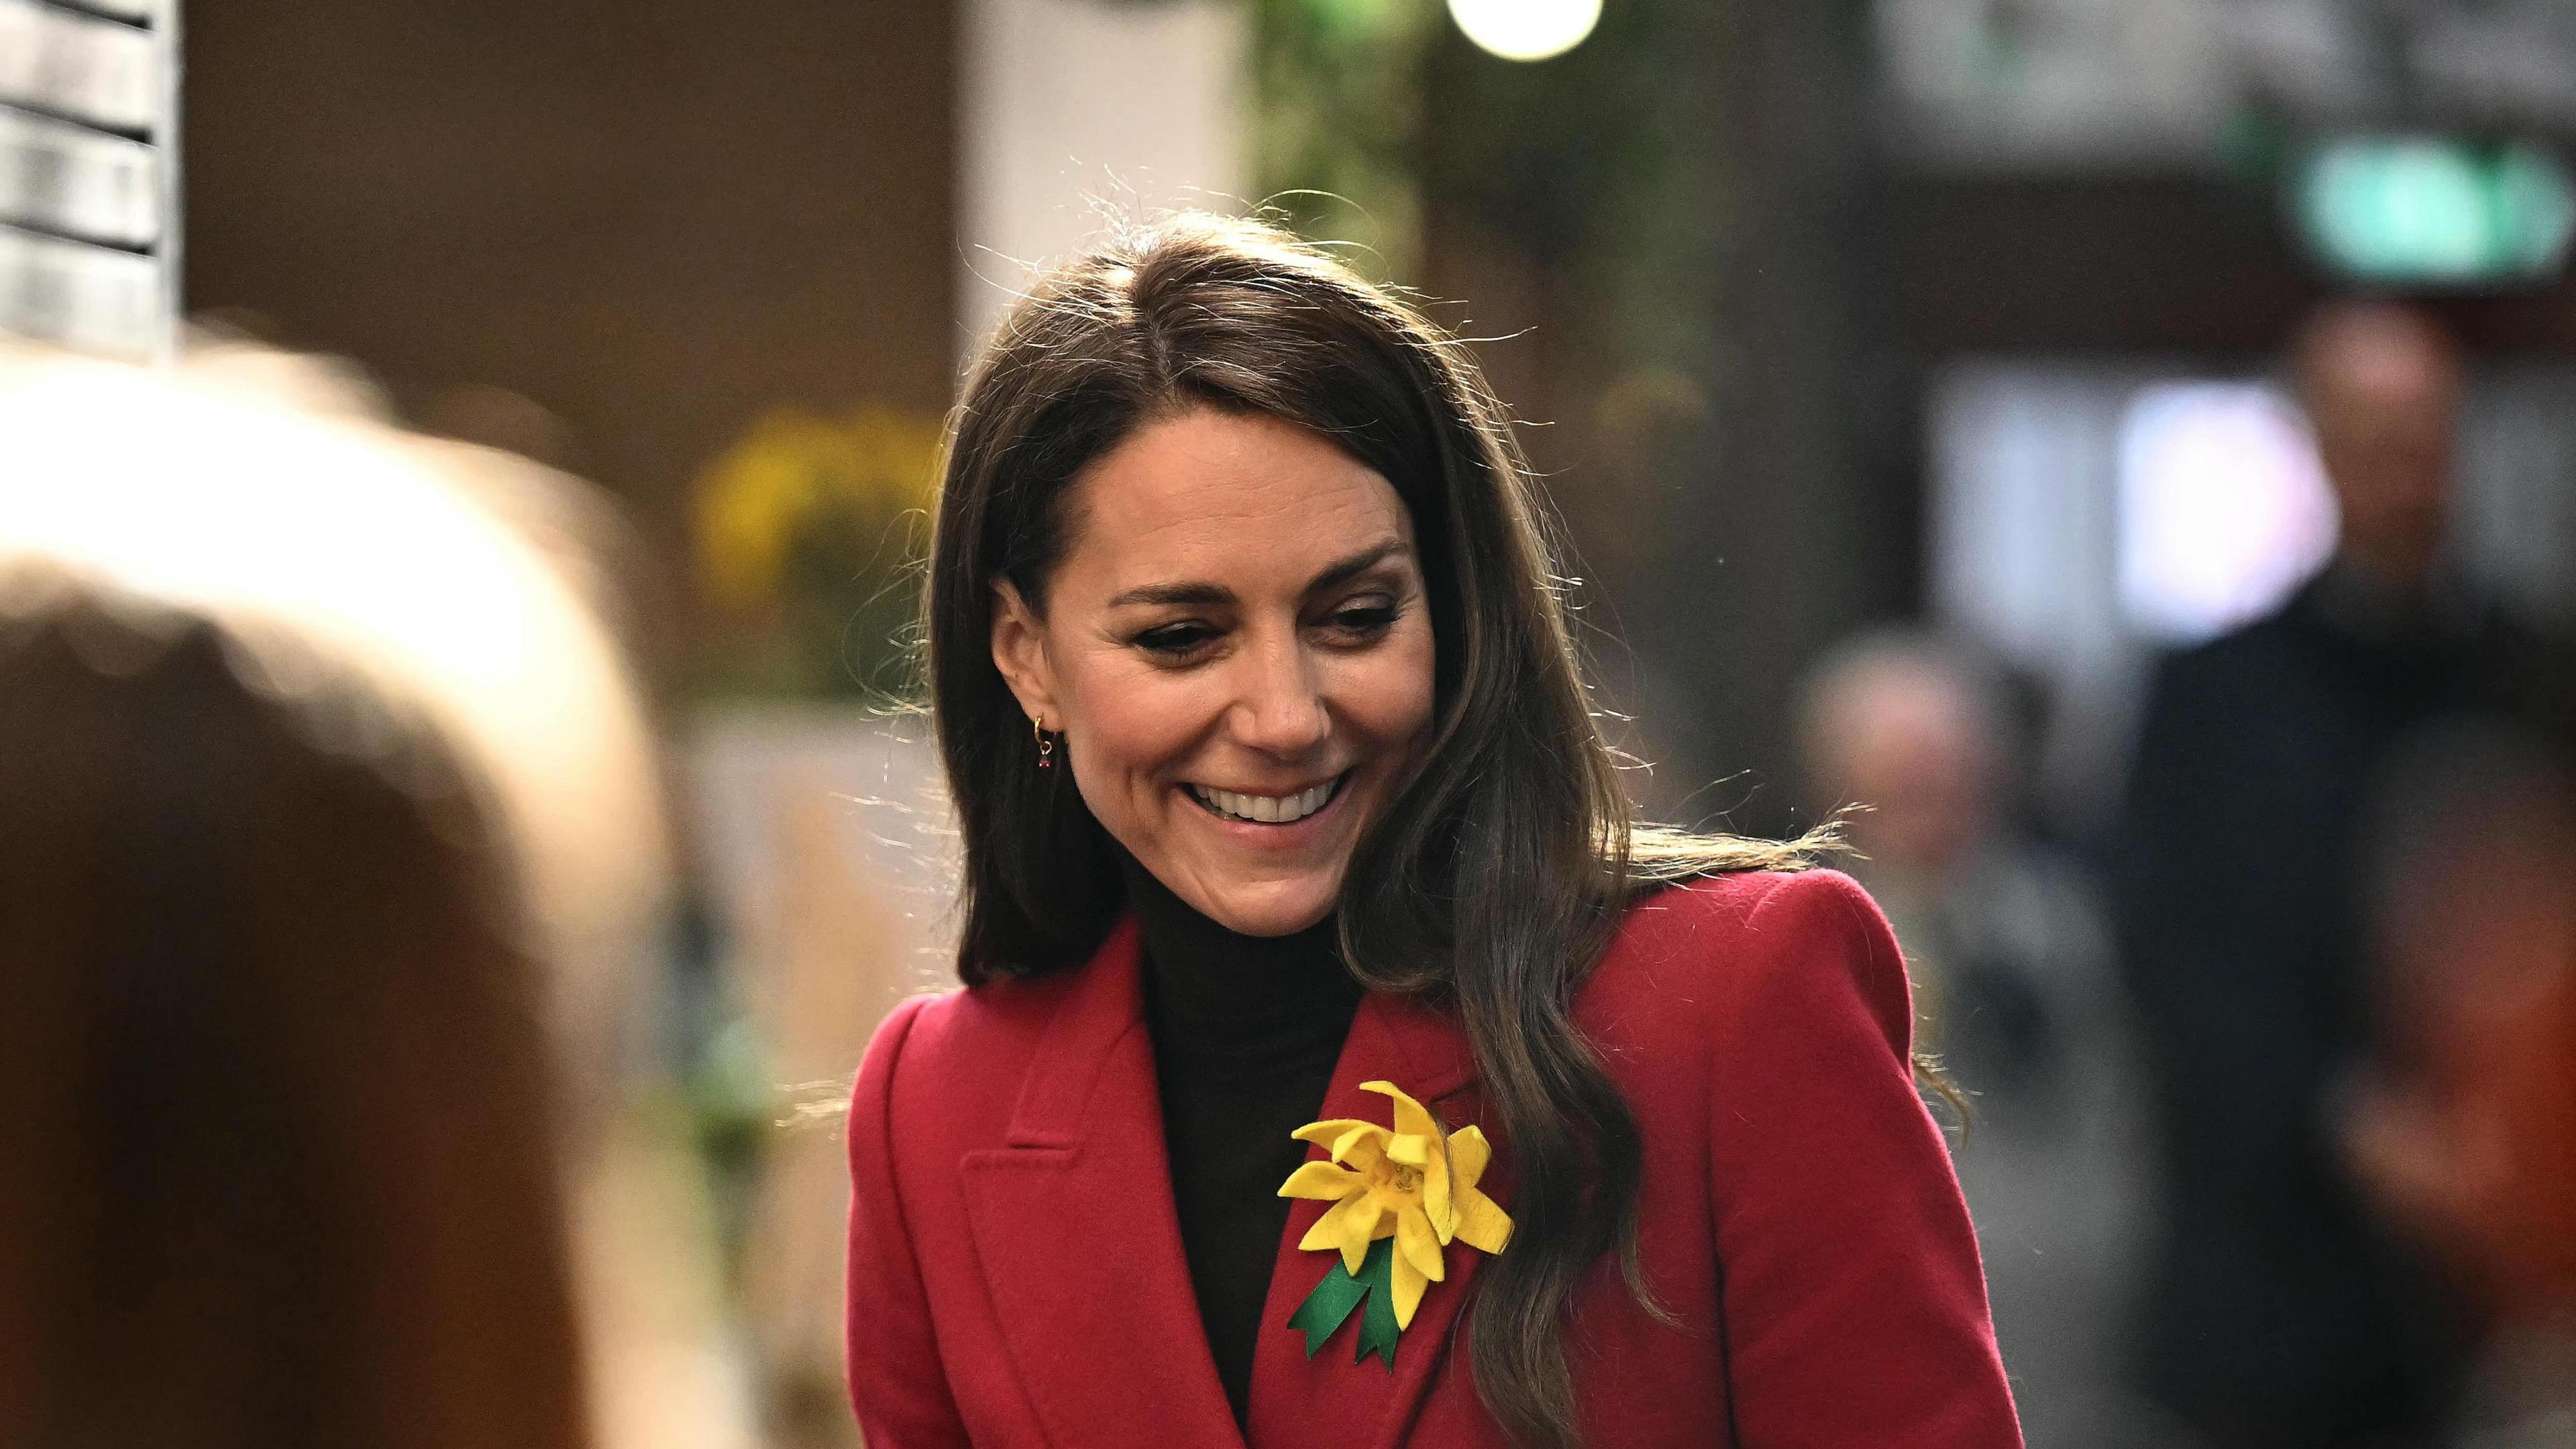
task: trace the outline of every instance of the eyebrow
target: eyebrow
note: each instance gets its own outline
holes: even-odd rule
[[[1212,582],[1189,581],[1146,585],[1121,592],[1109,601],[1109,608],[1133,606],[1212,606],[1234,602],[1233,591]],[[1326,567],[1311,580],[1303,592],[1310,594],[1326,590],[1350,581],[1405,550],[1402,541],[1389,538],[1354,553]]]

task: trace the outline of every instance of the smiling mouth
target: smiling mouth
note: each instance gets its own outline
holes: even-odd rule
[[[1350,775],[1346,772],[1332,780],[1285,796],[1263,796],[1215,789],[1197,784],[1186,785],[1186,792],[1204,808],[1221,818],[1252,823],[1286,825],[1315,814],[1333,799]]]

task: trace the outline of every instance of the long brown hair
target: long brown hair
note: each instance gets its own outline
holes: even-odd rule
[[[354,681],[291,705],[244,685],[238,641],[202,621],[143,616],[67,587],[61,602],[31,619],[0,612],[0,1022],[0,1441],[196,1449],[430,1449],[504,1444],[567,1449],[589,1442],[537,964],[523,949],[507,849],[473,782],[432,733],[401,726],[397,769],[332,744],[325,726],[386,702]]]
[[[1065,966],[1093,953],[1123,904],[1112,842],[1072,789],[1035,767],[1025,722],[987,652],[995,584],[1007,580],[1038,609],[1074,525],[1064,498],[1076,475],[1147,421],[1202,407],[1272,416],[1331,439],[1394,486],[1415,526],[1437,648],[1435,731],[1423,765],[1356,849],[1337,914],[1347,964],[1371,989],[1433,997],[1457,1010],[1516,1173],[1514,1249],[1483,1269],[1470,1327],[1475,1378],[1486,1406],[1520,1443],[1567,1447],[1579,1439],[1564,1342],[1566,1310],[1583,1271],[1616,1250],[1632,1290],[1652,1308],[1634,1258],[1641,1145],[1636,1121],[1570,1017],[1571,1000],[1640,884],[1710,871],[1800,864],[1802,847],[1641,828],[1590,709],[1554,581],[1541,507],[1506,417],[1465,348],[1417,311],[1296,239],[1261,223],[1191,214],[1132,228],[1038,280],[987,345],[955,414],[935,526],[928,606],[929,659],[937,732],[962,836],[965,870],[960,975],[971,984]]]

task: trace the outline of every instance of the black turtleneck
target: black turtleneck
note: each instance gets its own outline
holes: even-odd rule
[[[1266,939],[1234,933],[1189,907],[1133,861],[1125,861],[1128,890],[1143,929],[1145,1006],[1154,1049],[1175,1206],[1191,1281],[1217,1371],[1238,1424],[1246,1421],[1254,1349],[1273,1265],[1291,1204],[1276,1191],[1308,1154],[1289,1134],[1316,1117],[1363,991],[1341,963],[1331,919],[1296,935]]]

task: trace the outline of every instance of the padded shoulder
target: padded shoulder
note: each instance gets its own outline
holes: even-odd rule
[[[1761,1040],[1768,1049],[1786,1046],[1835,1017],[1861,1013],[1895,1054],[1904,1058],[1912,1047],[1910,990],[1894,936],[1877,906],[1858,883],[1839,871],[1820,869],[1801,872],[1742,872],[1713,876],[1666,888],[1634,904],[1611,947],[1583,989],[1577,1011],[1589,1024],[1614,1032],[1658,1020],[1676,1020],[1703,1049],[1725,1042]]]
[[[1071,969],[907,999],[897,1006],[875,1033],[863,1063],[852,1113],[870,1112],[886,1136],[908,1140],[920,1134],[948,1140],[980,1131],[998,1134],[1018,1091],[1022,1072],[1079,969]]]
[[[1057,1009],[1082,967],[1074,966],[974,987],[953,988],[919,1000],[912,1051],[940,1063],[959,1053],[970,1057],[1041,1030]]]

